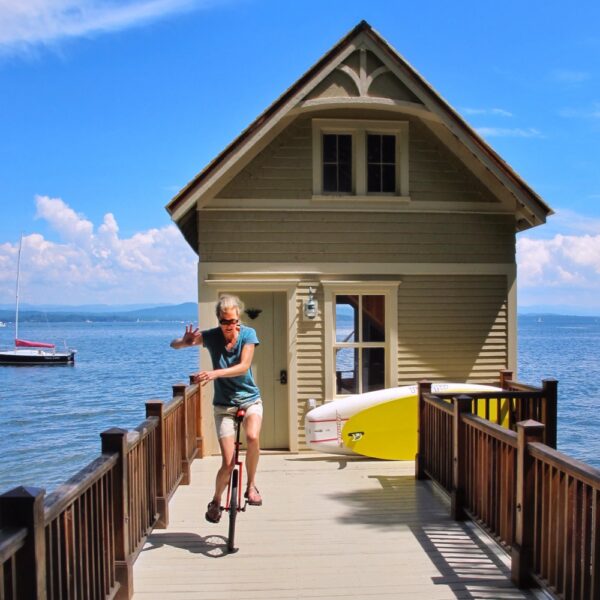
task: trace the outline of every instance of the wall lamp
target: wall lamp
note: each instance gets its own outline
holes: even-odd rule
[[[314,320],[317,316],[318,312],[318,304],[314,297],[314,293],[312,287],[309,287],[309,292],[308,299],[304,302],[303,309],[303,313],[305,318],[310,320]]]

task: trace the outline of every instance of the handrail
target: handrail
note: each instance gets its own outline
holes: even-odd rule
[[[0,529],[0,568],[18,552],[24,545],[27,534],[27,529],[24,527],[8,527]]]
[[[511,429],[516,430],[516,423],[521,420],[532,419],[543,422],[546,427],[544,434],[545,443],[556,448],[557,406],[557,382],[552,379],[543,380],[541,388],[514,381],[507,376],[512,375],[510,371],[501,371],[500,378],[501,390],[495,391],[470,392],[469,394],[473,399],[473,411],[491,421],[507,426]],[[452,404],[455,393],[444,392],[434,394],[442,400]]]
[[[507,390],[495,391],[469,392],[468,394],[475,399],[490,400],[494,400],[499,398],[526,399],[534,397],[543,397],[543,391],[536,388],[530,391],[519,391]],[[447,393],[449,392],[439,393],[435,392],[437,397],[443,400],[452,400],[456,397],[457,393]]]
[[[472,428],[480,431],[492,436],[496,439],[516,448],[517,446],[517,435],[516,433],[497,424],[489,421],[477,415],[469,414],[464,414],[462,417]]]
[[[20,558],[21,552],[25,547],[27,541],[28,531],[27,527],[15,527],[5,526],[0,529],[0,598],[17,598],[19,587],[18,577],[14,577],[14,573],[22,572],[21,562]]]
[[[169,416],[174,410],[176,410],[183,401],[183,396],[175,396],[164,404],[164,409],[163,409],[165,417]]]
[[[189,484],[191,476],[190,462],[202,454],[202,407],[201,386],[181,384],[173,387],[173,396],[168,402],[151,401],[146,404],[146,418],[132,430],[112,428],[103,432],[101,454],[48,496],[38,488],[17,488],[0,495],[0,513],[3,519],[0,531],[0,569],[17,574],[0,580],[0,597],[63,599],[68,597],[117,599],[130,599],[133,594],[133,564],[152,529],[168,526],[168,502],[178,485]]]
[[[564,455],[535,441],[529,441],[524,453],[530,466],[530,488],[524,499],[529,509],[526,543],[531,548],[526,559],[528,568],[526,575],[540,584],[551,587],[559,597],[600,598],[600,528],[598,511],[600,502],[600,471]]]
[[[511,371],[502,371],[500,377],[502,391],[454,397],[448,394],[431,395],[431,383],[419,383],[419,436],[415,475],[418,479],[431,478],[447,492],[451,500],[451,513],[455,519],[473,518],[511,552],[511,575],[514,582],[522,587],[538,584],[562,598],[600,599],[600,470],[573,459],[553,448],[556,438],[556,380],[545,380],[540,388],[513,381]],[[511,409],[520,420],[513,425],[515,432],[471,412],[477,407],[474,398],[512,398]],[[521,407],[519,401],[529,403],[533,396],[540,398],[540,405]],[[533,411],[544,423],[531,419]]]
[[[439,394],[434,394],[423,394],[423,398],[426,403],[431,405],[446,413],[451,414],[453,413],[453,409],[451,403],[444,402],[443,397]],[[452,400],[457,394],[452,394]]]
[[[70,504],[96,482],[111,469],[114,467],[118,459],[116,455],[103,455],[94,460],[59,487],[51,494],[46,497],[44,501],[44,516],[47,523],[57,517]]]
[[[527,392],[541,392],[543,389],[536,386],[526,384],[512,380],[505,380],[505,389],[510,391]]]
[[[576,459],[574,459],[542,443],[533,442],[528,445],[528,450],[531,457],[536,458],[564,472],[568,472],[570,476],[576,477],[586,484],[593,487],[600,489],[600,470]]]
[[[130,433],[130,435],[137,433],[142,435],[142,436],[155,429],[158,425],[158,420],[154,417],[149,417],[133,429]]]

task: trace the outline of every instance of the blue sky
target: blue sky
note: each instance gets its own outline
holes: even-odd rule
[[[600,5],[591,1],[579,2],[567,10],[563,2],[545,1],[399,3],[355,0],[292,3],[244,0],[127,0],[0,0],[0,304],[13,302],[16,252],[20,232],[25,232],[22,299],[27,302],[73,304],[90,303],[181,302],[196,296],[196,259],[170,221],[163,205],[263,110],[361,19],[367,19],[557,212],[548,224],[518,236],[519,302],[522,308],[543,306],[562,312],[600,314],[600,29]]]

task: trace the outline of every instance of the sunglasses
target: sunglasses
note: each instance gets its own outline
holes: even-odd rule
[[[239,323],[239,319],[220,319],[219,322],[220,325],[236,325]]]

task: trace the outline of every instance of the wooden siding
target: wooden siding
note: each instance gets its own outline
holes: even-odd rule
[[[506,276],[417,276],[403,277],[399,290],[398,319],[399,354],[398,359],[399,385],[413,384],[420,379],[479,382],[484,383],[495,380],[499,370],[507,367],[508,347],[507,286]]]
[[[311,211],[239,211],[205,211],[199,213],[199,257],[204,262],[278,262],[403,263],[514,263],[515,242],[513,217],[508,215],[449,213],[354,213]]]
[[[409,194],[413,202],[417,203],[422,201],[457,202],[492,202],[497,201],[479,179],[475,177],[459,159],[429,130],[417,119],[409,119]]]
[[[223,198],[249,198],[306,199],[312,197],[312,139],[311,120],[301,119],[296,121],[280,134],[243,169],[217,196]]]
[[[301,447],[305,447],[304,420],[307,410],[309,399],[315,399],[318,404],[322,404],[324,400],[325,387],[324,380],[324,341],[323,300],[322,287],[318,281],[303,281],[298,285],[297,296],[297,317],[298,321],[297,340],[297,358],[298,380],[297,386],[298,414],[298,440]],[[312,321],[303,319],[303,304],[308,299],[309,286],[312,288],[320,308],[317,318]]]
[[[414,203],[421,201],[452,202],[497,202],[496,198],[436,136],[415,117],[394,113],[348,109],[321,113],[314,117],[356,119],[409,121],[409,194]],[[311,118],[301,117],[295,121],[261,152],[218,194],[216,198],[255,199],[308,199],[312,197],[312,141]],[[213,206],[218,206],[218,202],[213,202]]]

